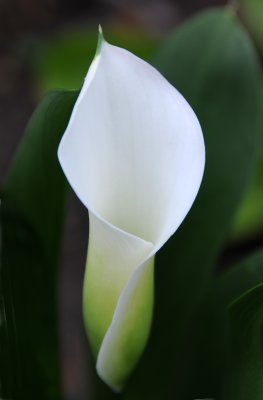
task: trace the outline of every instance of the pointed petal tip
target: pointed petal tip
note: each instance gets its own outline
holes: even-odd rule
[[[101,26],[99,23],[98,28],[98,40],[97,45],[96,52],[95,56],[99,55],[101,52],[102,45],[105,40],[103,35],[103,31]]]
[[[103,35],[103,31],[101,26],[99,23],[98,28],[98,41],[102,41],[105,40]]]

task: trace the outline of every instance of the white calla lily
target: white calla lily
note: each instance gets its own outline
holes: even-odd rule
[[[89,244],[83,297],[84,319],[91,345],[97,358],[97,371],[101,378],[116,391],[121,389],[144,349],[150,329],[153,304],[153,273],[154,255],[176,230],[188,212],[197,194],[203,175],[205,152],[202,132],[196,116],[184,98],[156,69],[127,51],[109,44],[103,38],[101,33],[97,52],[89,70],[58,151],[60,163],[73,189],[89,211],[90,223]]]

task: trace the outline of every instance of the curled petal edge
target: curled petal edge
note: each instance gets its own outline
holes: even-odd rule
[[[82,89],[73,111],[68,127],[61,141],[58,152],[59,159],[66,176],[77,194],[89,211],[90,221],[90,231],[87,264],[84,281],[83,300],[84,321],[94,354],[97,358],[97,370],[100,377],[115,391],[121,390],[143,351],[149,334],[152,319],[153,299],[153,270],[155,254],[160,248],[176,230],[189,210],[198,191],[203,175],[205,155],[204,144],[201,129],[199,123],[190,107],[182,97],[156,70],[126,51],[107,44],[100,33],[96,55],[90,67]],[[185,175],[179,179],[178,187],[186,186],[185,194],[176,196],[181,209],[176,216],[172,218],[157,240],[145,240],[140,236],[120,228],[97,211],[83,189],[83,180],[78,177],[78,170],[75,166],[76,155],[72,162],[72,154],[80,150],[75,150],[76,140],[70,140],[71,131],[75,130],[73,126],[85,97],[92,87],[101,62],[103,52],[108,56],[112,53],[115,57],[124,58],[124,62],[132,61],[134,66],[138,65],[139,73],[145,68],[146,74],[157,80],[161,90],[167,87],[168,97],[175,96],[179,111],[179,116],[183,114],[180,130],[185,126],[186,133],[182,148],[182,152],[189,148],[188,158],[180,164]],[[187,164],[190,159],[192,172],[187,174]],[[193,126],[194,133],[190,132]],[[171,205],[166,207],[171,209]]]

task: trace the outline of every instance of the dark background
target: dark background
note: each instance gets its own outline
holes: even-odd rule
[[[68,0],[0,0],[0,184],[4,182],[11,159],[20,140],[27,122],[33,110],[45,91],[38,75],[37,58],[39,61],[39,52],[43,43],[52,43],[53,38],[67,31],[82,28],[88,28],[96,33],[98,24],[102,24],[106,32],[110,27],[123,26],[135,31],[143,31],[145,35],[157,41],[194,13],[207,7],[226,4],[223,0],[190,0],[186,1],[158,0],[147,1],[109,0],[102,1]],[[87,359],[87,341],[83,331],[81,310],[82,282],[86,256],[88,225],[88,217],[87,212],[73,194],[71,193],[62,258],[62,268],[60,272],[58,298],[60,321],[60,332],[62,375],[65,399],[85,399],[90,389],[89,374],[89,367]],[[94,50],[97,45],[94,40]],[[223,264],[226,257],[224,254]]]

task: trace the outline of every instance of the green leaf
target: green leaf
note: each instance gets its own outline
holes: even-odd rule
[[[262,282],[263,282],[263,251],[261,250],[250,256],[228,269],[225,273],[221,275],[216,284],[217,286],[216,293],[220,292],[222,295],[216,294],[223,299],[225,305],[227,305],[235,300],[235,299]]]
[[[197,390],[193,376],[198,367],[192,363],[192,355],[196,348],[190,348],[197,330],[202,334],[202,321],[196,330],[191,331],[192,321],[197,319],[197,314],[205,289],[210,281],[217,257],[227,238],[236,210],[248,184],[253,168],[258,139],[260,68],[255,52],[248,37],[236,18],[231,9],[216,9],[198,15],[178,29],[168,40],[155,58],[154,64],[186,98],[197,114],[203,129],[206,145],[207,159],[204,179],[196,201],[189,215],[178,231],[157,256],[156,269],[156,298],[155,316],[151,340],[141,362],[123,395],[124,399],[185,399],[196,398]],[[216,391],[216,373],[210,385]],[[203,375],[203,380],[197,386],[207,385],[207,377]]]
[[[240,3],[242,16],[250,30],[256,42],[258,47],[259,47],[262,53],[263,49],[263,4],[262,0],[240,0]]]
[[[10,169],[5,187],[5,195],[6,203],[15,210],[16,213],[28,223],[39,237],[44,243],[45,250],[50,258],[57,257],[58,245],[60,238],[62,218],[64,213],[66,182],[57,158],[57,148],[68,122],[73,107],[78,94],[76,91],[54,91],[47,95],[34,113],[29,123],[22,141],[19,146]]]
[[[232,236],[233,240],[243,240],[254,235],[258,235],[263,228],[263,206],[262,208],[263,200],[263,126],[261,132],[261,141],[259,147],[259,156],[257,162],[256,172],[254,175],[249,187],[248,191],[245,196],[235,218],[234,223],[232,230]],[[263,112],[263,107],[260,108]],[[263,100],[261,105],[263,106]]]
[[[192,373],[191,384],[196,387],[195,397],[206,398],[213,395],[217,399],[219,399],[222,386],[223,378],[230,362],[230,357],[232,345],[231,330],[227,308],[234,300],[255,286],[263,282],[263,251],[260,251],[233,266],[225,273],[215,279],[212,285],[208,288],[208,292],[192,320],[187,333],[188,343],[186,354],[190,357],[191,361],[188,365]],[[195,332],[195,336],[191,336],[191,332]]]
[[[228,369],[219,399],[226,400],[261,400],[263,391],[263,357],[262,338],[263,316],[263,283],[246,292],[229,306],[229,313],[231,325],[232,343],[232,349],[231,360],[228,365]]]
[[[17,377],[9,396],[16,399],[59,399],[61,395],[60,390],[59,375],[57,318],[56,314],[57,304],[56,298],[57,268],[66,196],[66,182],[57,159],[57,147],[68,122],[77,94],[76,92],[61,92],[52,92],[46,96],[31,118],[24,137],[17,151],[6,182],[3,204],[3,225],[4,267],[1,272],[2,294],[5,302],[6,320],[10,327],[9,346],[13,351],[9,358],[10,374]]]

